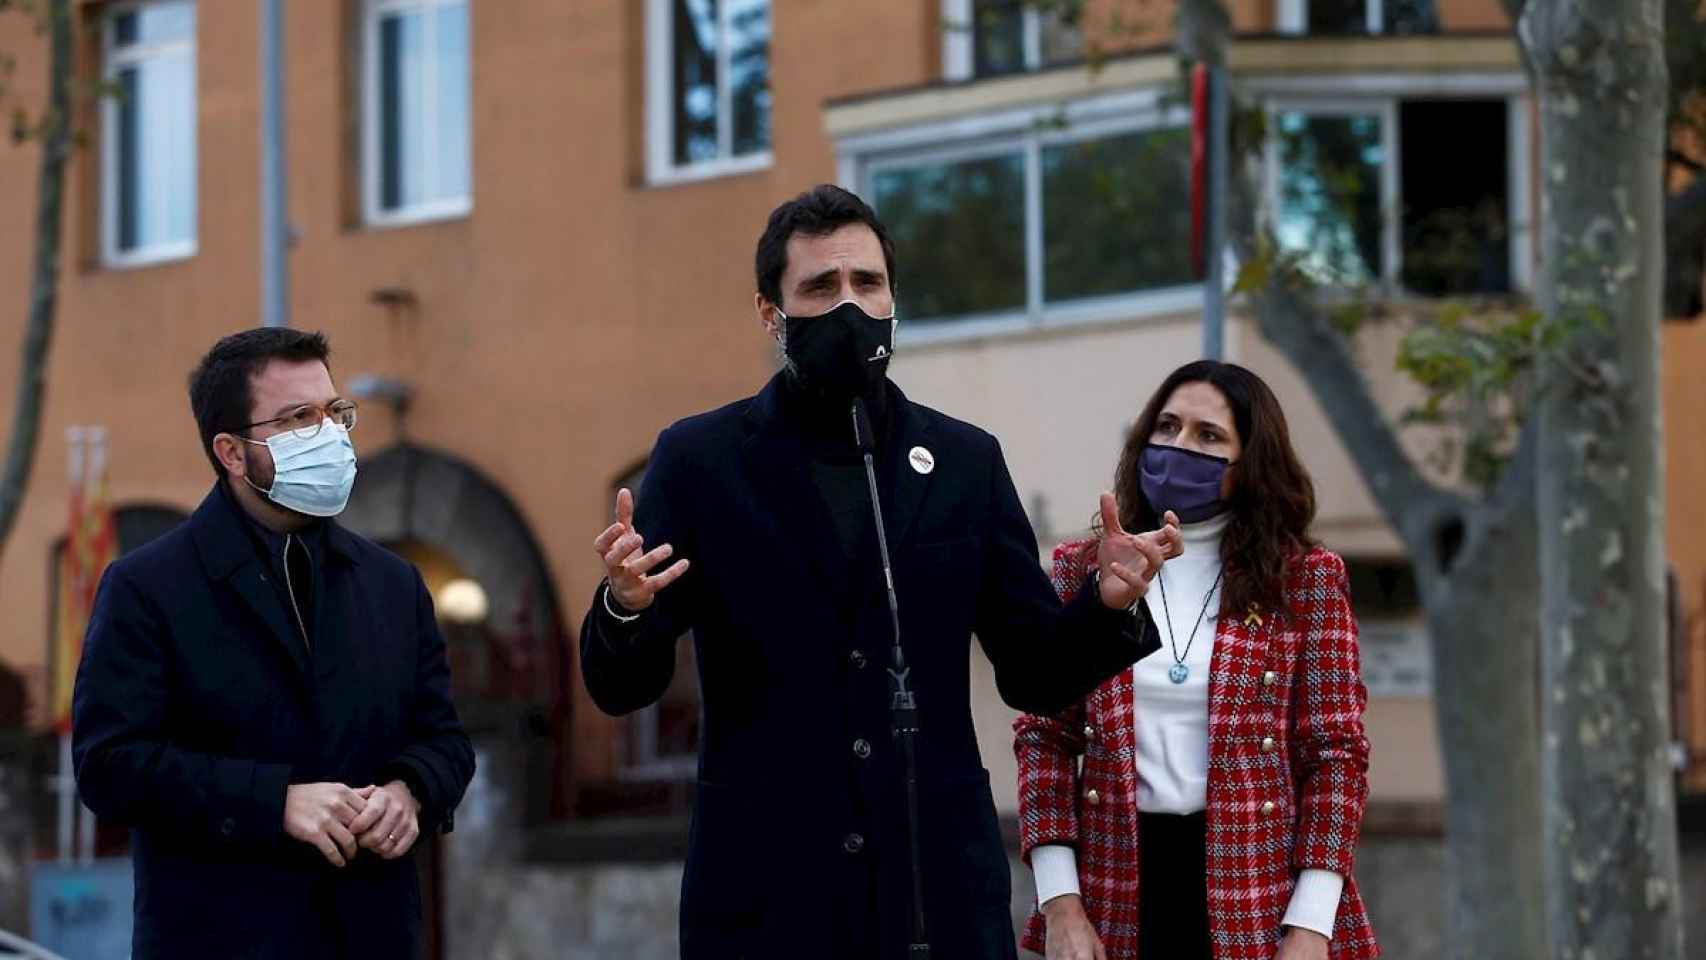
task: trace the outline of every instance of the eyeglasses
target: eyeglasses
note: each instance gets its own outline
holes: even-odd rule
[[[328,419],[348,430],[353,430],[358,420],[357,405],[354,401],[340,399],[328,405],[304,404],[279,417],[252,423],[240,428],[240,433],[257,427],[275,425],[280,427],[281,432],[289,432],[300,439],[311,439],[319,433],[324,423]]]

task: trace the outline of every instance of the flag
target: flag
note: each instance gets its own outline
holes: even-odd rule
[[[70,731],[72,697],[84,635],[101,575],[117,553],[116,529],[108,495],[104,429],[71,429],[70,478],[66,540],[58,560],[52,695],[52,717],[56,730],[63,734]]]

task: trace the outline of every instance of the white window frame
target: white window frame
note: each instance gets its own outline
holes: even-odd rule
[[[198,253],[200,196],[195,196],[196,220],[188,240],[120,250],[118,244],[119,191],[117,126],[119,105],[114,97],[103,97],[102,101],[101,198],[101,244],[103,265],[115,268],[133,268],[192,258]],[[197,44],[200,11],[195,0],[184,0],[196,16],[196,24],[189,37],[162,43],[136,44],[121,51],[114,48],[113,23],[118,16],[155,5],[147,0],[135,0],[110,7],[102,14],[102,78],[111,84],[120,68],[141,64],[164,55],[187,53],[190,59],[190,117],[198,116],[198,79]],[[198,175],[192,178],[192,195],[199,194],[199,131],[195,131],[188,162],[198,168]]]
[[[371,228],[402,227],[470,216],[473,208],[474,120],[472,26],[474,0],[362,0],[362,183],[364,224]],[[387,210],[381,206],[379,22],[385,15],[407,11],[429,11],[456,5],[465,6],[469,20],[469,102],[467,140],[470,168],[469,193]],[[436,99],[427,98],[429,146],[422,161],[434,168],[438,162],[437,140],[441,130]],[[436,60],[428,55],[425,60],[429,78],[428,89],[436,89]],[[428,16],[425,47],[431,50],[435,18]],[[436,182],[436,176],[428,176],[429,182]]]
[[[1308,34],[1308,0],[1277,0],[1277,31],[1284,34],[1303,35]],[[1365,27],[1369,35],[1381,35],[1385,32],[1383,0],[1365,0]]]
[[[732,7],[726,2],[718,2],[718,37],[716,60],[718,107],[718,155],[715,159],[679,164],[674,160],[673,97],[674,35],[671,0],[647,0],[646,15],[647,180],[653,186],[663,186],[757,172],[774,165],[774,105],[772,109],[772,140],[769,148],[746,155],[733,157],[733,92],[728,80],[730,65],[729,36]],[[774,39],[776,0],[770,0],[772,39],[771,75],[774,79]]]
[[[1519,74],[1464,74],[1442,75],[1369,74],[1348,76],[1306,76],[1258,78],[1250,84],[1251,92],[1263,97],[1269,130],[1276,130],[1276,113],[1297,111],[1312,115],[1363,115],[1377,112],[1382,118],[1382,144],[1387,156],[1382,171],[1382,230],[1383,270],[1375,285],[1390,295],[1410,295],[1399,286],[1402,275],[1402,246],[1399,214],[1402,210],[1402,179],[1398,111],[1399,100],[1450,98],[1503,99],[1507,112],[1507,166],[1506,173],[1509,262],[1512,293],[1532,293],[1534,280],[1533,155],[1530,125],[1531,103],[1526,78]],[[1271,136],[1263,148],[1263,216],[1270,225],[1277,212],[1279,172],[1278,141]]]
[[[873,200],[872,178],[883,171],[1020,153],[1023,157],[1025,186],[1026,303],[1013,309],[941,318],[908,316],[903,286],[899,302],[901,322],[896,332],[898,346],[958,341],[1076,326],[1128,322],[1199,309],[1203,287],[1198,282],[1135,292],[1049,303],[1043,288],[1042,150],[1053,145],[1189,125],[1188,107],[1165,103],[1160,89],[1145,89],[1091,98],[1065,106],[1022,107],[917,126],[856,135],[840,141],[838,179],[843,186]],[[908,323],[909,318],[937,322]]]

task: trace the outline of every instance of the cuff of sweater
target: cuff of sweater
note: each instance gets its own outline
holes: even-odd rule
[[[1070,894],[1079,894],[1080,890],[1074,848],[1066,845],[1051,844],[1035,846],[1031,854],[1031,864],[1037,891],[1037,902],[1039,907],[1057,897]]]
[[[1299,877],[1282,924],[1314,931],[1331,940],[1345,879],[1339,874],[1327,870],[1305,869]]]

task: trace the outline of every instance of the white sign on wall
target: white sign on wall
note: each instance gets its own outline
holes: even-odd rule
[[[1360,642],[1363,680],[1371,697],[1410,698],[1427,698],[1433,695],[1433,677],[1428,635],[1425,623],[1419,620],[1375,621],[1360,622]]]

